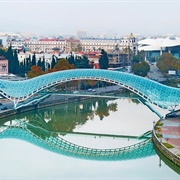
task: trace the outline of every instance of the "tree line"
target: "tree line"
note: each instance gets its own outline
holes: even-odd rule
[[[11,46],[9,46],[8,49],[5,49],[1,48],[0,51],[0,55],[4,56],[8,61],[8,72],[11,73],[18,75],[23,76],[29,71],[30,71],[32,66],[36,65],[40,67],[41,67],[42,70],[45,71],[45,58],[44,56],[42,60],[40,57],[38,61],[36,61],[36,57],[35,53],[31,56],[30,54],[29,57],[24,59],[23,62],[19,62],[18,57],[18,52],[17,50],[13,50]]]
[[[33,55],[29,55],[29,57],[24,59],[23,62],[19,62],[18,57],[18,52],[17,50],[13,50],[11,46],[10,46],[6,49],[1,48],[0,51],[0,55],[4,56],[8,61],[8,72],[22,76],[23,76],[28,73],[29,78],[32,77],[46,73],[62,70],[68,69],[68,68],[72,69],[72,66],[74,69],[89,68],[93,68],[93,63],[91,63],[85,55],[81,56],[75,56],[71,53],[69,57],[65,58],[58,59],[55,55],[52,55],[52,59],[51,64],[47,64],[48,67],[45,67],[45,59],[44,55],[43,58],[36,59],[36,54],[34,53]],[[99,59],[99,65],[101,69],[107,69],[109,60],[108,61],[107,53],[103,50],[102,49],[101,54],[101,55]],[[34,71],[38,70],[37,71],[37,72]]]
[[[17,50],[12,50],[12,46],[9,46],[7,50],[1,48],[0,51],[0,55],[3,55],[7,60],[8,58],[8,67],[9,73],[17,74],[23,77],[26,73],[27,74],[29,78],[30,78],[47,73],[52,72],[69,69],[93,68],[93,62],[90,62],[88,58],[84,55],[80,56],[75,56],[71,53],[69,57],[65,58],[58,59],[55,55],[52,55],[52,59],[51,64],[47,64],[48,67],[45,67],[45,57],[39,58],[37,61],[35,52],[33,55],[29,55],[29,57],[24,59],[23,62],[19,62],[18,58],[18,54]],[[144,61],[145,53],[143,52],[138,52],[138,54],[132,57],[132,71],[134,74],[142,76],[146,76],[150,69],[149,64]],[[102,49],[101,51],[101,55],[99,58],[99,68],[102,69],[108,69],[109,65],[109,61],[108,56],[106,51]],[[69,65],[67,65],[68,62]]]

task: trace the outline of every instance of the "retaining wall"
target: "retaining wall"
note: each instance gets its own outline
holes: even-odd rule
[[[176,165],[180,166],[180,157],[171,152],[171,151],[162,144],[155,134],[155,133],[154,129],[152,135],[152,140],[153,142],[160,152],[170,160],[176,164]]]
[[[52,106],[66,103],[80,101],[85,100],[91,98],[89,97],[73,97],[62,101],[56,100],[50,101],[40,102],[39,104],[35,105],[31,105],[25,106],[16,110],[15,109],[11,109],[5,110],[0,112],[0,119],[2,119],[6,117],[14,115],[20,113],[30,111],[36,109]]]

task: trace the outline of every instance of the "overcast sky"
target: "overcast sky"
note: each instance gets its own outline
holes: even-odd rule
[[[180,35],[180,0],[173,1],[173,0],[156,1],[150,0],[130,0],[132,1],[127,0],[123,1],[119,0],[88,0],[63,0],[65,1],[57,0],[0,0],[0,32],[27,32],[45,34],[57,34],[61,35],[66,34],[76,34],[76,31],[81,30],[85,30],[89,34],[109,34],[126,35],[131,33],[145,35],[156,35],[173,34]]]

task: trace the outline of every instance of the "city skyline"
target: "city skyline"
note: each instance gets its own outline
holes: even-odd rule
[[[176,26],[180,23],[180,19],[178,18],[180,1],[140,1],[134,0],[128,1],[114,0],[110,1],[102,0],[93,1],[66,0],[68,1],[54,0],[50,1],[46,0],[39,1],[29,0],[22,0],[8,1],[0,0],[1,14],[0,20],[1,24],[0,28],[0,32],[15,32],[24,33],[24,32],[41,34],[44,35],[62,35],[75,34],[79,30],[84,30],[90,35],[104,34],[113,35],[120,35],[124,36],[131,33],[139,35],[160,35],[171,34],[180,35],[180,26]]]

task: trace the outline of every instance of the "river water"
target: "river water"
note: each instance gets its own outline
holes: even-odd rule
[[[31,111],[6,118],[1,121],[0,146],[0,179],[86,179],[159,179],[179,179],[179,175],[177,171],[167,164],[156,154],[156,150],[152,149],[152,154],[145,156],[138,155],[137,157],[133,157],[129,156],[125,159],[121,158],[117,160],[111,159],[107,160],[99,159],[95,157],[83,158],[83,156],[66,155],[62,153],[54,152],[49,149],[42,148],[32,141],[22,140],[24,138],[19,138],[21,132],[19,127],[17,136],[12,134],[8,135],[2,133],[6,131],[6,127],[21,122],[32,124],[31,131],[37,136],[43,138],[43,135],[34,129],[37,126],[48,131],[55,132],[62,138],[67,141],[82,147],[101,149],[110,149],[123,147],[135,144],[144,141],[133,137],[140,136],[144,133],[152,129],[154,121],[158,121],[159,117],[154,113],[149,110],[150,109],[136,99],[116,99],[94,98],[89,100],[70,103]]]

